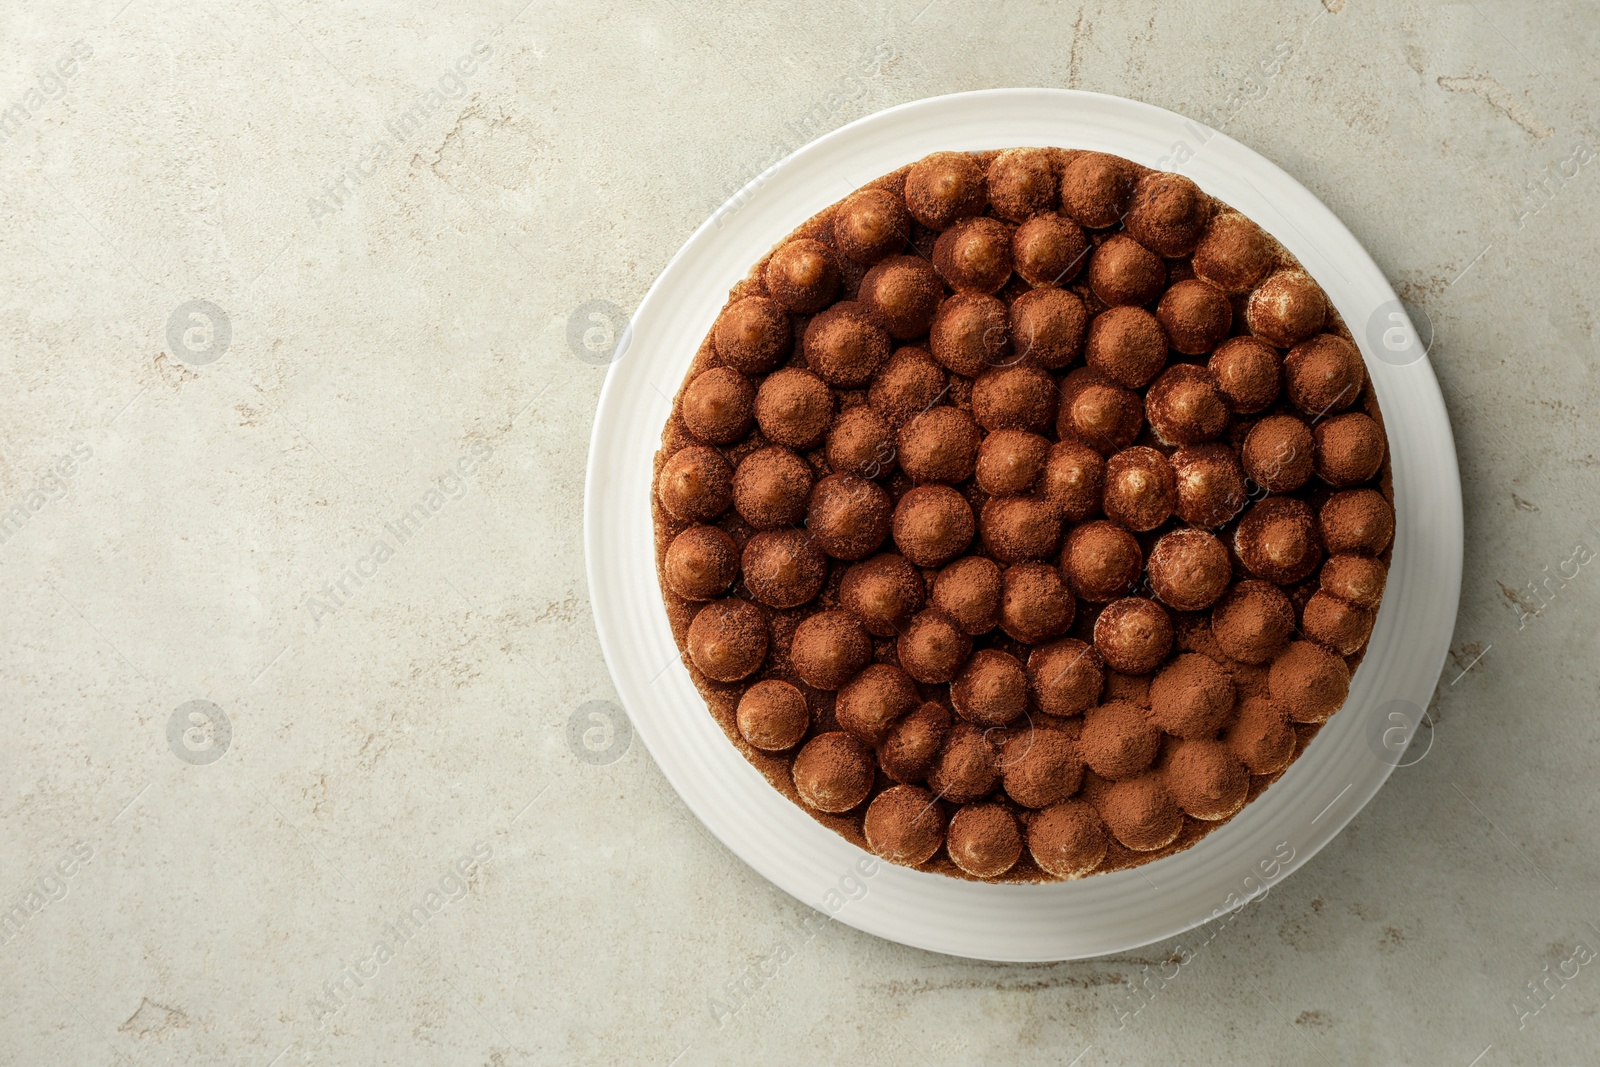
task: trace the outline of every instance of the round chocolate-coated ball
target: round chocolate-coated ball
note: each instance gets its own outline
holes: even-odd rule
[[[657,479],[657,498],[668,513],[678,519],[691,522],[705,522],[720,516],[731,504],[733,473],[727,461],[720,452],[705,446],[691,446],[679,450],[663,464]]]
[[[980,438],[979,428],[969,413],[955,407],[941,406],[932,408],[912,418],[898,433],[898,459],[902,470],[915,483],[958,483],[971,477],[974,471]]]
[[[1133,443],[1144,423],[1144,408],[1139,396],[1130,389],[1117,385],[1100,373],[1087,367],[1079,367],[1068,373],[1062,383],[1056,430],[1063,441],[1076,440],[1107,456]]]
[[[1227,337],[1232,321],[1232,309],[1226,294],[1198,278],[1180,280],[1170,287],[1162,297],[1156,310],[1156,316],[1165,331],[1173,349],[1186,354],[1196,355],[1210,352]]]
[[[1022,853],[1022,837],[1015,815],[999,804],[973,804],[962,807],[953,817],[947,834],[946,849],[952,860],[962,871],[976,878],[985,879],[999,878],[1016,865]]]
[[[760,296],[748,296],[733,302],[720,314],[713,329],[712,338],[717,355],[729,366],[744,374],[759,374],[769,371],[778,364],[789,351],[792,340],[792,329],[788,316],[770,299]]]
[[[1220,649],[1230,658],[1244,663],[1258,665],[1268,663],[1293,633],[1295,622],[1293,604],[1276,585],[1258,580],[1246,580],[1238,583],[1212,608],[1210,630]]]
[[[1109,603],[1096,620],[1093,631],[1094,647],[1111,668],[1123,674],[1140,675],[1154,671],[1166,658],[1174,639],[1172,622],[1165,610],[1150,599],[1127,597]]]
[[[796,687],[782,680],[768,679],[754,684],[742,696],[736,709],[736,724],[741,736],[753,747],[766,752],[782,752],[799,743],[810,725],[810,716],[804,697]]]
[[[930,600],[933,606],[952,618],[963,631],[974,636],[989,632],[999,625],[1003,584],[1002,570],[994,561],[979,556],[969,556],[957,560],[944,568],[933,579]]]
[[[1212,218],[1191,257],[1191,265],[1196,276],[1228,294],[1242,294],[1255,285],[1272,265],[1273,253],[1271,241],[1256,224],[1238,212],[1224,210]]]
[[[1007,740],[1002,750],[1001,766],[1004,790],[1015,802],[1027,808],[1040,809],[1067,799],[1078,790],[1082,777],[1083,763],[1065,730],[1047,726],[1036,726],[1022,730]]]
[[[1078,740],[1078,751],[1087,765],[1099,776],[1113,780],[1138,774],[1152,763],[1160,747],[1160,732],[1150,723],[1144,710],[1131,702],[1112,699],[1106,703],[1091,707],[1084,713],[1083,725]]]
[[[1328,317],[1329,305],[1321,287],[1304,271],[1294,268],[1285,268],[1273,272],[1249,295],[1245,315],[1247,325],[1255,335],[1280,348],[1291,347],[1322,329]]]
[[[1103,507],[1107,516],[1130,530],[1141,532],[1156,528],[1172,515],[1176,506],[1176,475],[1169,460],[1154,448],[1137,446],[1117,452],[1107,461]]]
[[[953,152],[937,152],[911,165],[905,180],[905,202],[912,216],[923,225],[933,230],[944,230],[958,219],[982,213],[987,197],[984,171],[968,154]]]
[[[1248,500],[1244,470],[1235,451],[1226,444],[1204,444],[1178,449],[1170,458],[1177,480],[1177,514],[1184,521],[1199,527],[1214,528],[1225,524],[1237,515]]]
[[[1117,384],[1131,389],[1143,387],[1155,378],[1166,362],[1168,346],[1164,330],[1154,315],[1139,307],[1118,306],[1096,315],[1089,326],[1086,347],[1086,364]]]
[[[1237,414],[1249,414],[1264,410],[1276,400],[1280,389],[1281,359],[1276,349],[1257,338],[1242,336],[1224,341],[1211,355],[1208,365],[1230,410]]]
[[[875,483],[850,474],[833,474],[819,481],[811,492],[806,524],[821,548],[831,557],[852,561],[864,558],[877,550],[889,535],[892,511],[888,494]]]
[[[1059,569],[1044,563],[1020,563],[1005,569],[1000,626],[1007,635],[1026,644],[1037,644],[1059,636],[1071,626],[1075,611],[1073,598],[1062,579]]]
[[[805,515],[813,481],[810,466],[791,450],[776,445],[751,452],[741,460],[733,475],[733,505],[738,514],[749,524],[759,530],[798,524]]]
[[[993,497],[1014,496],[1029,493],[1044,469],[1052,446],[1047,438],[1018,429],[1002,429],[990,433],[980,442],[975,474],[978,485]]]
[[[1375,477],[1380,469],[1386,452],[1386,443],[1383,431],[1371,417],[1357,412],[1348,412],[1318,423],[1314,432],[1315,464],[1316,473],[1324,481],[1337,488],[1350,487]]]
[[[964,291],[946,298],[940,303],[930,330],[929,344],[933,357],[947,369],[967,377],[975,377],[985,369],[1006,364],[1010,350],[1007,309],[1005,304],[994,296]]]
[[[890,192],[880,189],[869,189],[856,192],[840,204],[835,213],[832,226],[835,245],[843,255],[860,264],[872,265],[905,246],[910,234],[910,217],[903,202]]]
[[[1320,574],[1320,590],[1355,606],[1375,611],[1380,604],[1386,582],[1387,566],[1380,560],[1353,554],[1332,555],[1323,565]]]
[[[1083,351],[1089,322],[1088,312],[1080,298],[1070,291],[1056,288],[1037,288],[1022,294],[1012,303],[1009,313],[1010,332],[1017,358],[1050,370],[1059,370],[1076,360]]]
[[[837,690],[864,668],[870,659],[872,648],[870,638],[859,621],[845,611],[831,610],[810,616],[800,622],[793,635],[790,651],[791,662],[796,673],[806,684],[821,690]]]
[[[920,337],[928,333],[944,294],[943,284],[931,265],[919,256],[894,255],[873,266],[862,279],[858,292],[858,300],[876,316],[894,339],[907,340]]]
[[[1205,821],[1217,821],[1230,817],[1242,808],[1248,797],[1249,775],[1241,761],[1222,742],[1207,739],[1182,741],[1173,746],[1164,761],[1161,778],[1168,792],[1187,815]]]
[[[1181,832],[1183,824],[1182,813],[1156,774],[1148,774],[1134,778],[1113,782],[1094,797],[1100,815],[1118,841],[1131,850],[1143,852],[1156,851],[1173,843]]]
[[[1062,210],[1082,225],[1091,228],[1106,228],[1121,221],[1131,202],[1134,186],[1133,174],[1126,160],[1109,154],[1083,151],[1070,155],[1063,168],[1061,191]]]
[[[1228,425],[1228,408],[1212,374],[1206,367],[1193,364],[1179,364],[1168,367],[1151,385],[1146,396],[1145,415],[1159,440],[1166,444],[1178,446],[1199,444],[1220,437]]]
[[[939,275],[951,288],[959,292],[996,293],[1012,274],[1012,228],[1000,220],[984,217],[958,220],[936,240],[931,261]]]
[[[934,406],[948,389],[946,372],[923,348],[905,347],[897,350],[877,375],[869,389],[869,402],[873,409],[879,412],[893,429],[898,429],[916,415]]]
[[[1269,415],[1256,422],[1246,435],[1240,454],[1244,468],[1254,481],[1270,492],[1290,492],[1303,486],[1312,475],[1314,456],[1312,432],[1303,421],[1291,415]]]
[[[1038,214],[1052,210],[1058,193],[1058,180],[1049,151],[1032,148],[1017,148],[1002,151],[990,162],[987,173],[988,196],[996,214],[1014,223],[1021,223]]]
[[[1236,691],[1232,679],[1215,661],[1199,653],[1182,653],[1162,668],[1151,681],[1149,719],[1152,724],[1175,737],[1193,739],[1214,737],[1231,719],[1236,700]]]
[[[1082,230],[1075,222],[1056,214],[1041,214],[1023,223],[1017,229],[1012,240],[1013,267],[1018,274],[1033,287],[1054,287],[1068,284],[1079,274],[1088,256],[1089,244]]]
[[[1061,568],[1071,590],[1077,596],[1091,602],[1105,603],[1126,595],[1137,583],[1144,564],[1144,557],[1138,542],[1126,529],[1110,521],[1097,520],[1074,527],[1067,536],[1061,559]]]
[[[999,778],[999,755],[983,731],[967,722],[958,720],[952,723],[928,775],[928,784],[938,796],[953,803],[969,803],[991,793]]]
[[[833,417],[834,399],[826,384],[816,374],[797,368],[783,368],[769,375],[758,388],[754,408],[756,420],[762,432],[772,443],[803,451],[814,447],[824,439]]]
[[[897,666],[882,663],[869,665],[859,674],[839,689],[835,704],[835,714],[841,727],[870,744],[875,745],[882,741],[896,722],[916,709],[921,703],[915,683],[905,671]]]
[[[679,410],[684,423],[697,439],[713,444],[729,444],[745,436],[752,424],[756,389],[744,375],[728,367],[714,367],[698,375],[685,389],[680,400]]]
[[[746,585],[755,601],[780,610],[794,608],[809,602],[820,592],[828,577],[828,563],[822,551],[805,530],[791,529],[759,531],[749,539],[742,555],[742,568]]]
[[[718,682],[733,682],[745,677],[757,670],[765,660],[768,644],[767,627],[759,609],[744,600],[725,599],[709,603],[702,607],[691,622],[686,643],[691,661],[706,676]]]
[[[923,684],[941,684],[954,679],[971,654],[972,640],[951,617],[937,610],[927,610],[913,617],[897,641],[897,654],[901,664],[912,677]]]
[[[1148,571],[1151,587],[1160,601],[1177,611],[1199,611],[1209,607],[1225,593],[1232,575],[1231,562],[1224,544],[1210,533],[1194,528],[1182,528],[1165,533],[1156,543],[1149,556]]]
[[[842,301],[824,310],[810,320],[803,335],[803,349],[808,367],[831,386],[851,390],[866,384],[890,355],[891,341],[888,331],[874,319],[859,301]]]
[[[1234,548],[1246,568],[1255,576],[1278,584],[1292,584],[1310,575],[1320,561],[1321,550],[1314,517],[1308,504],[1293,498],[1273,496],[1262,499],[1246,512],[1235,529]]]
[[[1285,389],[1291,402],[1302,411],[1317,417],[1346,409],[1359,398],[1366,374],[1359,353],[1352,343],[1337,334],[1322,333],[1296,344],[1282,363]]]
[[[978,424],[991,433],[1002,430],[1026,430],[1036,434],[1046,433],[1054,421],[1057,399],[1057,388],[1054,379],[1045,371],[1030,364],[985,370],[973,383],[971,400],[973,415]]]
[[[1109,306],[1130,305],[1145,305],[1155,300],[1165,288],[1167,277],[1166,265],[1161,258],[1126,234],[1114,234],[1096,247],[1090,261],[1088,282],[1096,297]]]
[[[1350,673],[1345,661],[1333,652],[1307,641],[1293,641],[1273,661],[1267,678],[1271,698],[1281,704],[1295,723],[1324,723],[1343,703],[1348,693]]]
[[[1230,752],[1246,766],[1252,774],[1261,775],[1275,774],[1287,767],[1295,754],[1296,738],[1287,714],[1281,707],[1266,697],[1245,697],[1240,702],[1236,721],[1224,731],[1223,742]]]
[[[839,588],[839,604],[858,618],[869,633],[878,637],[894,637],[911,617],[924,606],[925,594],[923,577],[904,557],[891,553],[883,553],[850,566],[845,572]]]
[[[993,557],[1003,563],[1017,563],[1025,561],[1046,559],[1054,554],[1060,542],[1062,526],[1053,509],[1044,501],[1027,497],[996,497],[985,502],[980,511],[979,530],[984,547]]]
[[[709,600],[723,594],[737,576],[739,568],[739,554],[731,537],[723,531],[713,526],[698,525],[689,527],[675,537],[665,555],[662,570],[667,585],[680,596],[692,601]]]
[[[944,485],[927,485],[913,488],[902,496],[893,513],[893,533],[895,545],[908,560],[920,567],[939,567],[960,555],[971,542],[977,527],[968,501],[956,490]]]
[[[764,277],[768,290],[776,304],[787,312],[813,313],[827,306],[833,299],[840,286],[840,271],[832,252],[820,242],[805,237],[786,242],[772,253],[765,268]]]
[[[891,430],[886,420],[868,405],[861,404],[844,411],[835,421],[826,441],[826,455],[829,465],[835,473],[849,473],[868,479],[876,479],[892,472],[895,464],[895,453]]]
[[[802,801],[816,810],[836,814],[850,810],[867,799],[874,778],[872,753],[860,740],[841,730],[813,736],[795,757],[792,769],[793,783]]]
[[[952,717],[947,707],[934,702],[925,702],[916,710],[893,725],[877,751],[880,766],[888,777],[901,783],[922,782],[926,779],[950,729]]]
[[[1018,660],[1007,653],[992,649],[985,649],[974,652],[951,686],[952,706],[962,718],[979,726],[990,727],[1006,725],[1021,716],[1026,706],[1027,683],[1025,670]]]
[[[901,784],[886,789],[869,803],[863,824],[863,831],[869,846],[878,856],[891,862],[912,867],[920,866],[932,858],[944,842],[945,830],[944,812],[930,792],[915,785]]]
[[[1363,648],[1370,637],[1375,620],[1375,612],[1340,599],[1325,591],[1317,591],[1306,603],[1302,612],[1302,628],[1306,637],[1323,645],[1344,656],[1352,655]]]
[[[1040,710],[1049,715],[1069,716],[1081,713],[1098,701],[1104,685],[1104,662],[1092,646],[1073,638],[1064,639],[1036,647],[1030,654],[1027,665],[1030,690]]]
[[[1187,255],[1195,249],[1210,217],[1209,199],[1193,182],[1184,176],[1169,172],[1151,171],[1145,173],[1137,182],[1124,224],[1128,233],[1142,244],[1164,257],[1171,258]]]
[[[1329,553],[1351,553],[1376,556],[1384,552],[1393,541],[1395,532],[1395,513],[1393,507],[1378,491],[1371,489],[1354,489],[1333,494],[1322,506],[1318,516],[1318,529]]]
[[[1064,440],[1050,447],[1038,484],[1039,494],[1065,522],[1080,522],[1099,513],[1103,494],[1105,459],[1090,447],[1073,440]]]
[[[1098,814],[1090,804],[1077,800],[1067,800],[1036,813],[1028,822],[1027,841],[1030,855],[1041,869],[1057,878],[1072,879],[1083,877],[1098,868],[1106,854],[1109,834]]]

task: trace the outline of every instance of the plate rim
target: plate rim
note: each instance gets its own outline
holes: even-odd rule
[[[1003,88],[948,94],[906,102],[863,117],[809,142],[751,180],[701,223],[661,270],[637,308],[621,338],[602,387],[590,436],[584,488],[584,527],[585,565],[596,628],[608,670],[634,727],[665,776],[696,818],[739,858],[796,899],[865,932],[910,946],[962,957],[1000,961],[1035,962],[1093,957],[1131,949],[1179,934],[1254,899],[1304,865],[1359,813],[1387,780],[1396,765],[1371,755],[1372,766],[1359,784],[1354,778],[1311,823],[1314,827],[1338,805],[1340,810],[1306,838],[1304,851],[1295,850],[1266,876],[1266,858],[1259,863],[1261,874],[1253,888],[1247,884],[1253,868],[1245,867],[1241,894],[1231,893],[1211,908],[1184,908],[1181,919],[1143,923],[1139,933],[1124,934],[1080,952],[1046,938],[1031,938],[1025,947],[1013,937],[1006,947],[988,947],[981,937],[963,936],[960,930],[930,928],[933,919],[971,918],[978,907],[989,912],[981,917],[993,920],[995,911],[1008,911],[1003,903],[1026,906],[1032,898],[1052,893],[1064,900],[1078,887],[1102,887],[1099,897],[1110,891],[1111,880],[1129,884],[1118,896],[1131,896],[1145,911],[1162,909],[1167,892],[1156,888],[1149,875],[1177,870],[1219,849],[1205,847],[1235,828],[1258,803],[1251,803],[1233,822],[1207,835],[1188,849],[1137,868],[1071,882],[1040,885],[992,885],[968,882],[882,863],[810,818],[774,789],[729,742],[705,710],[703,699],[689,682],[699,716],[714,729],[727,755],[800,819],[850,852],[849,858],[789,819],[776,816],[784,832],[792,831],[800,840],[785,840],[778,852],[798,848],[813,851],[811,871],[798,873],[771,852],[762,852],[728,812],[710,809],[695,776],[704,777],[707,768],[683,765],[681,755],[669,744],[668,727],[656,710],[639,701],[632,663],[628,663],[623,630],[615,617],[605,573],[609,548],[605,519],[612,518],[604,490],[615,485],[605,477],[604,460],[615,450],[608,436],[616,432],[613,410],[633,377],[650,377],[629,354],[649,349],[648,330],[667,294],[691,259],[719,241],[740,237],[736,229],[719,238],[729,220],[736,224],[756,206],[782,214],[780,197],[791,194],[780,187],[783,177],[806,165],[815,164],[834,148],[875,129],[891,135],[896,124],[915,124],[973,107],[994,110],[996,131],[1010,129],[1018,109],[1102,109],[1177,137],[1172,146],[1173,153],[1183,144],[1193,152],[1174,169],[1181,173],[1201,154],[1189,141],[1198,140],[1202,150],[1229,157],[1237,170],[1233,177],[1243,181],[1274,211],[1273,199],[1260,191],[1250,177],[1276,186],[1277,200],[1299,199],[1294,212],[1304,221],[1321,229],[1323,241],[1338,243],[1337,258],[1331,261],[1288,214],[1277,212],[1294,233],[1284,233],[1255,211],[1245,213],[1271,231],[1331,293],[1356,288],[1340,268],[1341,263],[1359,273],[1361,283],[1374,294],[1399,306],[1398,298],[1375,262],[1338,217],[1297,180],[1247,146],[1188,117],[1139,101],[1087,91],[1045,88]],[[1341,302],[1334,301],[1361,350],[1380,401],[1392,444],[1396,438],[1395,414],[1420,408],[1431,420],[1431,476],[1426,481],[1440,496],[1430,501],[1429,522],[1397,523],[1395,557],[1400,558],[1402,540],[1424,535],[1431,546],[1431,579],[1445,584],[1433,587],[1429,618],[1435,633],[1421,643],[1438,647],[1416,659],[1407,674],[1419,714],[1432,692],[1419,691],[1415,679],[1423,674],[1436,681],[1445,658],[1459,602],[1464,536],[1461,489],[1453,434],[1439,385],[1425,356],[1403,368],[1375,363],[1368,339]],[[654,602],[658,619],[650,620],[667,630],[667,641],[675,654],[662,671],[688,683],[688,674],[677,657],[655,579],[653,528],[642,550],[649,558],[649,583],[645,600]],[[1280,786],[1304,767],[1317,765],[1312,758],[1334,753],[1331,742],[1319,750],[1316,744],[1330,734],[1334,723],[1339,723],[1342,745],[1356,728],[1353,713],[1341,721],[1337,715],[1272,788]],[[1208,172],[1207,192],[1234,207],[1244,195],[1227,175]],[[822,207],[844,194],[835,191],[823,204],[810,210],[796,207],[786,229],[765,232],[769,248]],[[1057,131],[1038,141],[1017,140],[1015,134],[995,132],[996,147],[1027,143],[1067,143],[1073,146],[1095,146],[1092,137],[1066,142]],[[641,442],[634,446],[652,459],[658,448],[662,421],[652,421]],[[909,893],[926,899],[921,924],[906,921],[904,896]],[[1366,668],[1380,658],[1371,647],[1366,659],[1356,672],[1346,710],[1354,700],[1358,684],[1375,676]],[[702,278],[691,288],[714,296],[715,310],[725,301],[723,284]],[[1386,596],[1375,633],[1393,630],[1394,600]],[[1076,116],[1045,116],[1023,116],[1023,124],[1070,124]],[[1396,460],[1396,512],[1416,519],[1414,502],[1400,499],[1397,455]],[[817,852],[829,854],[822,870],[838,872],[838,878],[816,880]],[[880,885],[893,887],[887,912],[881,897],[875,903],[869,890]],[[940,147],[974,151],[973,147],[942,142],[902,161],[908,162]],[[704,331],[690,340],[679,337],[676,343],[689,345],[688,356],[680,361],[685,369]],[[1335,270],[1347,284],[1335,286],[1314,264]],[[745,259],[740,278],[765,251],[764,247]],[[895,168],[878,169],[874,163],[871,174],[856,179],[856,185]],[[681,384],[681,368],[668,383],[674,396]],[[1150,883],[1155,895],[1146,893],[1132,881],[1136,877]],[[1411,567],[1419,566],[1413,551],[1404,558]],[[1391,661],[1398,653],[1392,646],[1382,650]],[[639,500],[648,513],[648,490]],[[1218,185],[1235,190],[1231,196],[1219,190]],[[1109,148],[1131,158],[1125,148]],[[674,342],[669,339],[662,342],[669,352]],[[1036,947],[1040,943],[1053,943],[1056,947]],[[1339,804],[1353,790],[1348,802]]]

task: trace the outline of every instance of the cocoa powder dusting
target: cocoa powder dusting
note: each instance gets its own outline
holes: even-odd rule
[[[966,879],[1025,882],[1076,878],[1141,864],[1189,846],[1265,792],[1344,702],[1383,594],[1395,521],[1383,423],[1357,348],[1318,284],[1260,227],[1181,178],[1096,152],[1025,147],[1001,152],[939,153],[869,184],[798,227],[736,285],[685,375],[656,458],[653,507],[663,600],[686,666],[731,743],[778,789],[824,825],[889,861]]]

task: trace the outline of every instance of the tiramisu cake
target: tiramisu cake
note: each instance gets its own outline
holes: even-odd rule
[[[1050,881],[1133,866],[1187,847],[1263,793],[1343,703],[1382,598],[1394,525],[1383,427],[1356,345],[1316,281],[1264,230],[1182,177],[1090,150],[1019,148],[996,152],[935,154],[869,184],[799,226],[735,286],[679,390],[657,460],[654,511],[662,595],[686,665],[727,738],[783,793],[826,826],[887,860],[933,872],[986,881]]]

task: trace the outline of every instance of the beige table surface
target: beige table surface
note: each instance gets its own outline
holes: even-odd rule
[[[0,1062],[22,1064],[918,1063],[1499,1064],[1592,1062],[1600,1036],[1600,844],[1596,381],[1600,160],[1594,3],[1245,2],[740,5],[360,0],[13,0],[0,15],[0,516],[0,887]],[[580,550],[581,488],[605,342],[681,242],[726,197],[773,159],[860,115],[932,94],[1008,85],[1076,86],[1142,99],[1211,122],[1278,162],[1339,213],[1436,335],[1433,359],[1457,428],[1468,519],[1462,609],[1431,721],[1386,789],[1328,849],[1232,922],[1111,959],[1037,966],[983,965],[897,947],[828,921],[764,882],[699,828],[634,737],[585,703],[615,699],[594,635]]]

